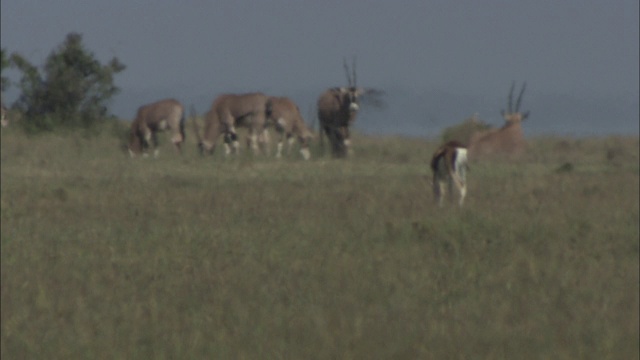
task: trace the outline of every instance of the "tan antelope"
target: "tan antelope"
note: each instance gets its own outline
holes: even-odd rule
[[[522,154],[526,148],[526,143],[521,125],[523,120],[527,119],[529,115],[529,111],[522,113],[520,109],[523,94],[526,87],[526,83],[524,83],[518,97],[514,109],[513,104],[513,94],[515,85],[515,81],[511,87],[508,98],[507,111],[502,110],[501,114],[506,123],[501,128],[478,132],[471,136],[469,146],[469,153],[472,158],[477,158],[494,155],[504,155],[510,157],[516,157]]]
[[[279,135],[276,157],[281,158],[285,140],[288,142],[287,152],[289,152],[293,142],[297,139],[300,145],[300,152],[305,160],[310,159],[309,142],[313,138],[313,134],[306,125],[304,120],[298,107],[292,100],[286,97],[270,97],[267,104],[267,116],[269,123],[273,124],[275,130]]]
[[[146,150],[153,146],[155,158],[159,155],[157,133],[166,130],[170,130],[172,135],[171,140],[178,152],[181,152],[181,144],[185,141],[184,122],[184,108],[182,104],[174,99],[165,99],[153,103],[141,106],[138,110],[136,116],[131,125],[130,136],[128,148],[131,157],[141,154],[146,157]]]
[[[210,110],[205,114],[204,123],[204,133],[202,137],[196,125],[196,135],[201,153],[213,154],[219,137],[223,135],[227,155],[231,153],[238,153],[239,145],[236,127],[244,127],[248,129],[249,133],[248,145],[256,152],[267,150],[268,136],[266,130],[266,114],[268,97],[262,93],[249,93],[247,94],[223,94],[214,99]]]
[[[443,200],[447,191],[451,199],[453,195],[453,184],[458,191],[460,196],[458,204],[462,207],[467,192],[466,173],[468,169],[467,148],[459,142],[454,140],[446,143],[437,149],[433,155],[430,163],[430,167],[433,173],[433,190],[435,199],[438,201],[439,206],[443,206]]]

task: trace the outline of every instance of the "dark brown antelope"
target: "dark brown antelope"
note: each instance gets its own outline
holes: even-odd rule
[[[350,129],[355,120],[360,107],[360,100],[374,107],[380,108],[384,107],[384,103],[381,98],[384,92],[377,89],[357,87],[355,67],[356,63],[354,59],[350,70],[345,59],[343,63],[348,83],[348,87],[335,87],[327,90],[321,94],[317,102],[317,112],[320,123],[320,134],[322,142],[322,133],[326,134],[332,146],[332,153],[334,157],[342,158],[353,153],[351,148]]]
[[[469,145],[469,153],[472,158],[479,158],[494,155],[501,155],[511,157],[516,157],[522,154],[526,148],[526,143],[522,129],[522,121],[528,118],[529,111],[522,113],[520,109],[523,94],[526,87],[526,83],[523,85],[518,97],[514,109],[513,104],[513,94],[515,85],[515,81],[511,87],[508,98],[507,111],[502,110],[501,114],[506,123],[501,128],[484,131],[472,135]]]
[[[365,90],[357,88],[355,64],[354,59],[350,73],[346,60],[343,61],[348,84],[348,87],[340,87],[330,88],[320,95],[317,104],[318,118],[320,122],[321,129],[320,131],[325,133],[332,147],[332,153],[334,157],[345,157],[350,151],[350,137],[349,128],[354,122],[359,109],[358,98]]]
[[[136,117],[133,121],[131,126],[129,143],[128,148],[130,156],[133,157],[139,154],[147,155],[146,152],[152,145],[154,149],[154,156],[157,157],[159,153],[158,144],[157,133],[161,131],[170,130],[172,135],[171,140],[178,152],[181,152],[181,144],[185,141],[184,124],[184,109],[181,103],[174,99],[166,99],[142,106],[138,109]]]
[[[275,130],[279,135],[276,157],[281,158],[285,140],[288,142],[287,152],[289,152],[293,142],[297,138],[300,145],[300,152],[305,160],[310,159],[309,142],[313,138],[313,134],[306,125],[298,107],[292,100],[286,97],[270,97],[267,104],[267,115],[269,123],[273,125]]]
[[[247,94],[224,94],[217,97],[213,102],[210,110],[204,116],[204,135],[200,136],[198,128],[196,126],[196,135],[201,153],[213,154],[219,137],[223,135],[227,155],[231,153],[238,153],[239,145],[236,127],[246,127],[249,132],[248,144],[257,154],[260,149],[266,151],[268,139],[266,129],[266,106],[268,98],[264,93],[249,93]]]
[[[460,195],[458,204],[462,207],[467,192],[466,177],[466,173],[468,169],[467,154],[467,149],[464,145],[457,141],[449,141],[437,149],[433,155],[430,164],[431,169],[433,173],[433,190],[435,199],[438,201],[439,206],[443,206],[443,198],[448,191],[449,198],[452,198],[454,184]]]

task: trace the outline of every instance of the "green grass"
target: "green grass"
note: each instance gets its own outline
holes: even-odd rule
[[[2,130],[1,157],[1,358],[162,358],[279,359],[555,358],[630,359],[639,357],[639,143],[637,137],[567,138],[532,138],[527,156],[520,162],[472,162],[465,208],[434,206],[427,163],[438,142],[394,137],[355,137],[355,157],[343,161],[320,158],[315,147],[312,161],[304,162],[296,154],[281,161],[244,154],[235,159],[224,159],[219,148],[214,157],[197,157],[194,143],[189,143],[182,158],[173,152],[165,138],[159,159],[129,159],[114,136],[51,135],[28,138],[11,128]]]

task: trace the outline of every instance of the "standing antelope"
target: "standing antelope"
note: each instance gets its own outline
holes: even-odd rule
[[[130,156],[133,157],[141,153],[146,157],[146,150],[152,145],[154,149],[154,156],[157,157],[159,153],[158,145],[157,132],[169,129],[172,133],[171,141],[179,152],[181,152],[181,144],[185,141],[184,122],[184,109],[181,103],[174,99],[166,99],[142,106],[138,109],[136,117],[132,123],[128,148]]]
[[[309,144],[313,136],[312,132],[307,127],[299,109],[293,101],[286,97],[270,97],[267,104],[267,115],[269,122],[273,124],[276,131],[279,135],[276,157],[279,158],[281,157],[285,139],[288,143],[287,152],[289,152],[293,141],[297,138],[301,147],[300,152],[306,161],[310,158]]]
[[[332,153],[334,157],[344,157],[349,153],[350,145],[350,137],[349,128],[355,120],[359,107],[358,102],[358,98],[364,91],[357,88],[356,81],[355,60],[353,61],[351,73],[345,59],[344,66],[348,83],[348,87],[337,87],[326,90],[319,98],[317,104],[318,117],[321,127],[321,133],[323,130],[332,145]]]
[[[502,109],[501,114],[506,123],[500,128],[479,132],[471,136],[469,150],[472,157],[479,157],[500,154],[515,157],[523,153],[526,148],[526,143],[521,125],[523,120],[527,119],[529,115],[529,111],[521,113],[520,108],[522,97],[526,87],[526,83],[524,83],[518,97],[514,109],[513,106],[513,94],[515,85],[515,81],[511,87],[508,99],[508,107],[506,112]]]
[[[196,135],[201,153],[213,154],[219,135],[224,135],[226,154],[238,153],[239,145],[236,127],[246,127],[249,131],[249,145],[257,154],[260,147],[265,152],[268,139],[266,128],[267,95],[260,93],[249,93],[247,94],[224,94],[217,97],[213,102],[211,108],[205,115],[204,134],[200,136],[198,128],[196,126]]]
[[[452,197],[454,184],[460,195],[459,206],[463,205],[467,190],[466,181],[466,173],[468,169],[467,154],[467,148],[459,142],[454,140],[446,143],[436,150],[431,160],[430,166],[433,173],[433,189],[434,195],[438,202],[439,206],[443,206],[443,200],[447,189],[450,198]]]

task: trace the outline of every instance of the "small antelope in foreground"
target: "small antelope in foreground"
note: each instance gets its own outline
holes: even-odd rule
[[[437,149],[431,160],[430,166],[433,173],[433,189],[434,195],[438,202],[439,206],[443,206],[443,199],[448,189],[450,199],[453,194],[453,184],[456,187],[460,195],[459,206],[462,206],[467,192],[466,177],[466,173],[468,169],[467,154],[467,148],[459,142],[455,141],[449,141]]]
[[[179,152],[181,152],[181,144],[185,141],[184,122],[184,109],[181,103],[174,99],[166,99],[142,106],[138,109],[136,117],[132,123],[128,148],[130,156],[133,157],[141,153],[146,156],[146,150],[153,145],[154,151],[154,156],[157,157],[159,153],[158,144],[157,133],[165,130],[170,129],[172,133],[171,141]]]

